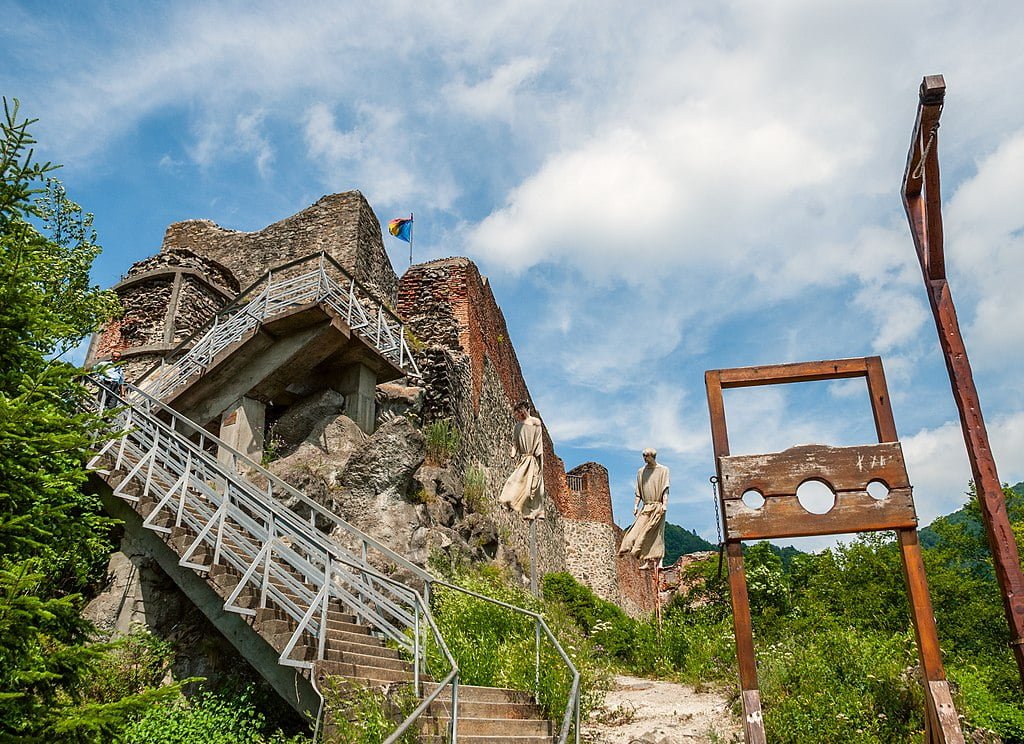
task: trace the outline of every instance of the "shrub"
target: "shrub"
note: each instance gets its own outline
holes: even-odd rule
[[[180,696],[171,701],[150,707],[143,716],[127,728],[124,738],[125,744],[192,744],[197,741],[206,744],[296,744],[307,740],[300,736],[286,738],[278,732],[266,734],[266,717],[254,706],[251,687],[236,695],[223,695],[208,691],[187,699]]]
[[[172,644],[155,636],[144,627],[137,627],[128,634],[111,643],[107,651],[98,660],[89,678],[83,686],[82,692],[85,698],[95,702],[111,702],[162,684],[169,673],[174,660]]]
[[[461,439],[459,431],[450,419],[441,419],[425,426],[423,430],[427,460],[437,464],[445,464],[450,461],[458,449]]]

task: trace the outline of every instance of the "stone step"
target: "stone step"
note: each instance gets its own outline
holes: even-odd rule
[[[460,706],[463,702],[481,702],[527,704],[535,704],[533,694],[527,691],[483,686],[463,685],[458,686]],[[438,701],[450,701],[450,695],[451,689],[450,685],[446,685],[444,690],[439,694]],[[424,695],[428,695],[434,689],[434,685],[424,685]]]
[[[552,722],[546,719],[475,718],[466,716],[460,712],[458,723],[458,740],[462,741],[463,736],[470,737],[522,736],[537,737],[550,741],[552,733]],[[449,719],[432,717],[422,720],[420,729],[421,733],[432,735],[442,735],[448,731]]]
[[[514,733],[501,734],[475,735],[463,734],[460,721],[460,726],[456,744],[552,744],[555,736],[537,736],[529,735],[521,736]],[[422,744],[444,744],[448,743],[447,730],[442,734],[420,734],[418,741]]]
[[[390,655],[371,653],[370,654],[354,652],[349,650],[327,647],[325,651],[325,661],[338,661],[351,663],[359,666],[380,668],[407,672],[411,674],[413,670],[413,663]],[[390,651],[396,653],[393,649],[382,648],[378,651]]]
[[[370,686],[375,686],[400,682],[410,682],[414,679],[412,672],[408,672],[369,666],[358,665],[340,661],[325,661],[318,662],[318,668],[327,675],[344,677],[362,682]],[[423,675],[421,679],[429,682],[433,679]]]
[[[538,719],[545,720],[540,707],[532,703],[519,703],[468,701],[459,698],[459,712],[460,718],[512,719],[516,720],[531,719]],[[432,717],[443,719],[450,717],[451,708],[450,701],[442,701],[435,700],[427,711]]]

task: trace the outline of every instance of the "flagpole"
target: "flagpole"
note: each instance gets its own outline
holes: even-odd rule
[[[413,214],[414,213],[410,212],[410,228],[409,241],[410,247],[409,260],[410,268],[413,260],[413,241],[414,225]]]

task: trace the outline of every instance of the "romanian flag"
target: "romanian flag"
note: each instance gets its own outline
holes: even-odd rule
[[[410,218],[400,218],[394,219],[389,222],[389,232],[394,236],[406,242],[412,242],[412,236],[413,220],[411,216]]]

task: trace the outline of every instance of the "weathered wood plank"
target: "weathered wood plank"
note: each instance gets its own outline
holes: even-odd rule
[[[891,489],[910,488],[901,446],[897,441],[886,443],[845,447],[833,447],[826,445],[802,445],[777,453],[732,456],[720,458],[722,478],[721,489],[724,499],[739,499],[746,490],[754,488],[767,498],[779,495],[793,495],[802,483],[811,479],[823,481],[835,491],[863,491],[871,480],[881,480]]]
[[[730,388],[791,383],[865,376],[867,372],[865,357],[852,359],[830,360],[716,370],[719,376],[722,388]]]
[[[725,501],[725,532],[727,540],[755,540],[818,535],[842,534],[916,527],[917,521],[911,489],[893,489],[885,500],[877,501],[864,492],[837,492],[835,505],[827,514],[814,514],[805,510],[795,496],[777,496],[765,499],[764,505],[757,509],[751,509],[741,500]]]

